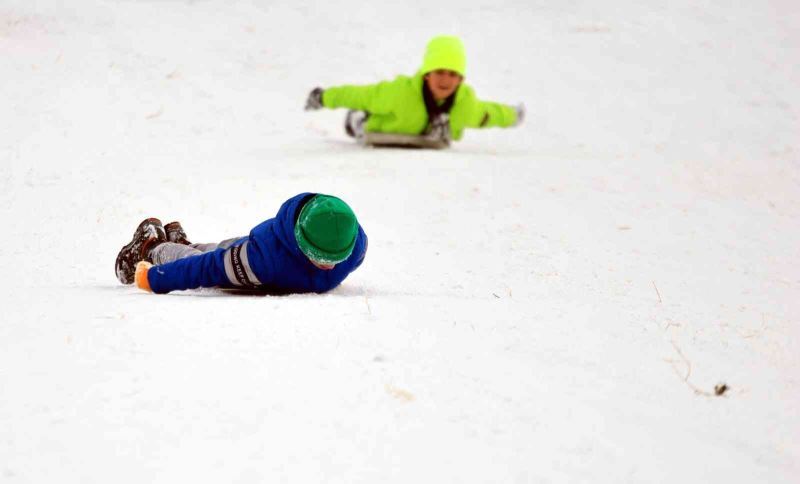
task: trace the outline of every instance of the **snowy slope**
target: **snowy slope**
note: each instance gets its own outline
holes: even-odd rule
[[[800,275],[800,9],[796,2],[631,2],[396,2],[46,1],[2,0],[0,12],[0,213],[5,243],[0,246],[0,482],[520,482],[791,482],[799,476]],[[117,284],[111,265],[141,218],[180,219],[193,241],[213,241],[243,233],[275,212],[282,201],[303,190],[338,194],[354,207],[371,240],[367,261],[340,287],[325,296],[239,296],[209,290],[154,296]],[[482,98],[528,105],[527,123],[517,129],[472,131],[447,152],[360,149],[343,136],[341,111],[302,112],[305,95],[311,87],[375,81],[417,69],[426,40],[435,33],[459,33],[468,47],[468,81]],[[721,381],[731,388],[723,397],[706,396]]]

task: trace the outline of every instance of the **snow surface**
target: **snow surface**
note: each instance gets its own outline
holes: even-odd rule
[[[800,327],[800,5],[797,1],[534,1],[342,2],[3,0],[0,4],[0,265],[0,481],[11,483],[338,482],[342,483],[471,482],[796,482],[800,471]],[[157,297],[117,283],[112,266],[117,252],[145,216],[181,221],[193,241],[214,241],[242,233],[274,214],[281,202],[302,190],[336,194],[351,202],[371,240],[364,266],[330,294],[280,297],[239,296],[212,289]],[[313,86],[372,82],[417,69],[427,38],[438,33],[459,33],[468,47],[468,80],[482,98],[528,105],[528,119],[519,129],[468,131],[464,140],[445,152],[362,149],[343,136],[343,111],[303,112],[304,97]],[[731,388],[722,397],[708,396],[721,381]]]

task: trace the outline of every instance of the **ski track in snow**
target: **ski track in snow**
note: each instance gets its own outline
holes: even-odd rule
[[[0,482],[227,482],[792,482],[800,472],[798,405],[800,286],[800,94],[800,9],[790,0],[760,5],[722,5],[712,1],[579,3],[501,2],[384,3],[45,1],[5,0],[0,12],[0,223],[3,227],[0,336]],[[111,267],[117,252],[145,216],[181,221],[194,241],[215,241],[242,233],[273,214],[285,199],[304,190],[337,194],[353,206],[371,240],[366,262],[343,285],[326,295],[255,296],[210,289],[156,296],[118,285]],[[468,51],[468,80],[481,98],[528,105],[526,123],[517,129],[470,131],[452,149],[442,152],[362,149],[343,136],[343,111],[302,112],[305,95],[314,86],[373,82],[416,70],[427,38],[438,33],[461,34]],[[730,387],[722,397],[712,395],[718,382]]]

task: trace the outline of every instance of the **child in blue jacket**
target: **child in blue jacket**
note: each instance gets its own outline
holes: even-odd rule
[[[275,217],[267,220],[253,228],[248,236],[230,239],[216,244],[190,244],[179,223],[173,222],[164,227],[158,219],[148,218],[137,227],[131,242],[122,248],[116,260],[115,269],[118,279],[124,284],[136,283],[139,288],[159,294],[200,287],[216,287],[263,290],[272,293],[323,293],[336,287],[363,262],[367,248],[367,237],[349,206],[339,198],[323,194],[301,193],[284,202]]]

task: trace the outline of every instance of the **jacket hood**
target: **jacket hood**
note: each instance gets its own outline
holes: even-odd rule
[[[289,199],[282,204],[275,217],[275,233],[281,243],[292,255],[303,259],[307,259],[299,247],[295,237],[295,224],[301,209],[307,200],[316,195],[313,193],[301,193]]]

